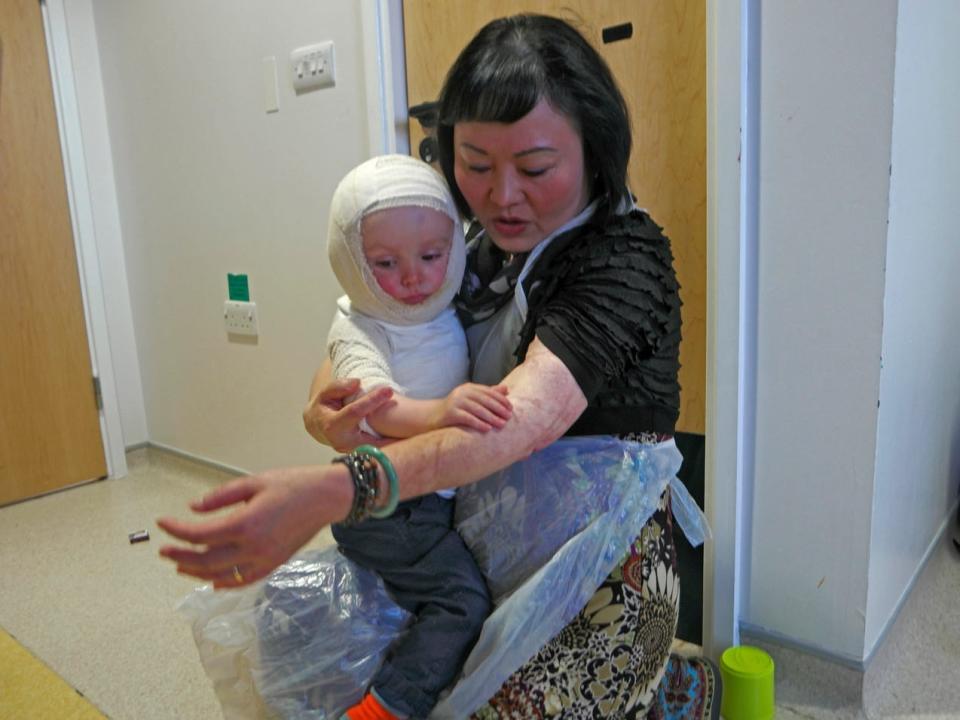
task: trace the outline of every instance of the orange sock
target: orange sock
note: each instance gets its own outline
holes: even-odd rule
[[[385,708],[381,704],[372,693],[367,693],[361,702],[348,709],[344,715],[351,720],[401,720],[397,716],[393,714]]]

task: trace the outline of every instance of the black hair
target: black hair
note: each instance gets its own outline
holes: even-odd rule
[[[440,164],[460,210],[466,217],[472,214],[454,179],[453,129],[457,122],[491,122],[512,123],[524,117],[543,99],[556,111],[567,117],[581,136],[585,167],[592,199],[602,200],[597,211],[601,219],[614,213],[622,202],[632,200],[627,185],[627,168],[632,142],[628,108],[610,70],[603,58],[575,28],[561,19],[542,15],[521,14],[492,21],[482,28],[460,54],[449,71],[439,97],[439,118],[437,130]]]

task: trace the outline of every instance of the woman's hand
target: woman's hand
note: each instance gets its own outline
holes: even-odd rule
[[[262,579],[288,559],[326,525],[342,520],[350,510],[353,490],[346,468],[341,465],[283,468],[230,481],[189,506],[195,512],[206,513],[240,504],[231,513],[193,522],[164,517],[157,521],[158,526],[174,537],[193,546],[168,545],[161,548],[160,555],[176,563],[178,572],[213,583],[215,588],[239,587]]]
[[[321,443],[332,447],[340,452],[348,452],[362,444],[380,445],[386,442],[362,431],[359,427],[359,421],[381,407],[392,398],[393,392],[389,387],[378,388],[358,399],[348,403],[343,402],[359,390],[359,381],[355,379],[341,379],[328,382],[312,395],[303,412],[304,425],[308,433]]]

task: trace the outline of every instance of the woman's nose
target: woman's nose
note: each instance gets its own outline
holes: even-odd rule
[[[495,173],[493,177],[490,192],[490,198],[492,202],[501,207],[508,207],[517,203],[520,195],[520,187],[518,179],[514,173],[508,170]]]

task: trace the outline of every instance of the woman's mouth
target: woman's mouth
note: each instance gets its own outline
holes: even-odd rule
[[[527,221],[515,218],[499,217],[494,219],[493,223],[495,228],[500,235],[504,237],[514,237],[523,233],[528,225]]]

